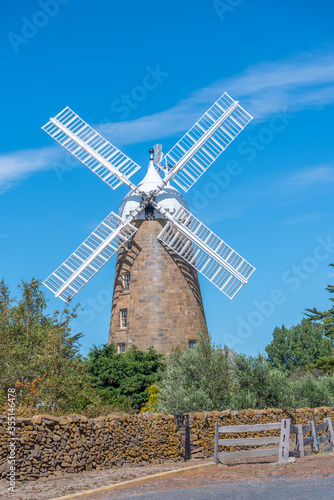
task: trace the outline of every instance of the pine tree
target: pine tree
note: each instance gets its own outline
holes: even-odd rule
[[[315,307],[311,309],[306,309],[306,316],[312,321],[320,325],[322,328],[325,336],[334,341],[334,297],[330,297],[329,300],[333,302],[333,307],[326,311],[320,311]],[[325,288],[329,293],[334,294],[334,285],[329,285]],[[334,267],[334,264],[330,264],[331,267]]]

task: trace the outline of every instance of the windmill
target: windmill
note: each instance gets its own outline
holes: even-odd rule
[[[206,323],[197,274],[197,270],[231,300],[248,281],[255,268],[207,227],[190,212],[184,198],[171,182],[187,192],[250,121],[252,117],[225,92],[164,157],[159,144],[150,150],[150,160],[147,174],[139,184],[135,185],[129,178],[141,167],[104,138],[67,107],[41,128],[51,136],[113,189],[123,184],[131,189],[122,202],[118,214],[111,212],[77,249],[43,282],[55,295],[65,301],[70,300],[103,266],[114,254],[118,254],[116,269],[109,342],[116,342],[121,353],[132,343],[143,349],[152,345],[162,352],[167,352],[177,345],[184,345],[187,341],[192,348],[200,333],[206,333]]]

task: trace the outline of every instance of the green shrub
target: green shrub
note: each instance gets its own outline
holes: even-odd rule
[[[232,385],[231,364],[228,358],[228,350],[220,347],[216,347],[207,336],[202,336],[193,349],[177,349],[170,354],[159,385],[159,395],[158,410],[170,414],[175,414],[187,412],[224,409],[229,400]]]
[[[88,358],[88,369],[93,383],[97,390],[99,395],[106,404],[116,407],[125,411],[132,409],[138,410],[145,405],[149,398],[149,395],[146,389],[159,380],[159,373],[163,371],[164,366],[163,361],[163,355],[158,353],[152,348],[147,351],[140,351],[134,346],[124,353],[120,354],[116,352],[117,348],[116,344],[106,345],[98,347],[94,346],[89,353]]]

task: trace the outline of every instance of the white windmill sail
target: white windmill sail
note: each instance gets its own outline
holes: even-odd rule
[[[155,204],[157,209],[164,214],[169,221],[158,236],[158,239],[178,254],[217,287],[227,296],[232,299],[241,288],[248,280],[255,268],[202,223],[187,210],[183,206],[172,216],[158,204]]]
[[[249,122],[252,118],[238,103],[225,93],[212,106],[163,158],[161,144],[154,147],[156,165],[166,171],[164,179],[158,182],[151,192],[142,192],[129,179],[140,167],[128,157],[110,143],[67,107],[52,119],[42,128],[65,148],[80,160],[113,189],[124,183],[141,197],[141,202],[128,219],[124,220],[112,212],[106,218],[62,265],[43,282],[58,297],[66,301],[73,297],[98,271],[137,230],[131,223],[150,203],[169,221],[158,236],[160,241],[176,252],[230,298],[232,299],[256,269],[183,207],[173,216],[160,205],[155,202],[155,198],[172,179],[186,192],[191,187]]]
[[[154,162],[159,168],[160,166],[160,164],[163,157],[162,146],[162,144],[157,144],[153,147],[154,153]]]
[[[239,105],[238,101],[235,101],[225,92],[211,107],[162,159],[161,167],[168,170],[168,167],[173,167],[163,180],[162,187],[168,182],[172,180],[187,193],[192,186],[251,120],[252,116],[248,113]]]
[[[67,260],[42,283],[48,288],[58,297],[65,301],[71,299],[103,266],[119,249],[126,242],[134,235],[137,230],[130,222],[134,219],[134,217],[124,220],[112,212],[101,222],[101,223]]]
[[[45,125],[41,128],[51,136],[89,168],[113,189],[116,189],[120,184],[124,183],[134,190],[135,186],[129,179],[140,167],[128,157],[105,139],[70,109],[67,107],[52,119]]]

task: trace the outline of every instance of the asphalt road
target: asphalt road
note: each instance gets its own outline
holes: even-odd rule
[[[130,499],[137,500],[196,500],[219,499],[240,500],[316,500],[334,500],[334,475],[303,478],[297,478],[282,476],[259,480],[241,481],[230,483],[217,480],[214,483],[203,480],[201,486],[166,489],[166,487],[157,489],[157,485],[151,485],[141,486],[130,492],[126,492],[118,491],[109,496],[104,496],[99,500],[122,500]],[[170,486],[176,486],[174,483]]]

